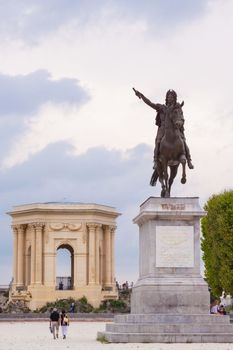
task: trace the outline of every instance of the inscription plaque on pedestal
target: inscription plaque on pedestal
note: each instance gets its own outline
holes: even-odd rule
[[[156,267],[180,267],[189,268],[194,267],[194,233],[193,226],[156,226]]]

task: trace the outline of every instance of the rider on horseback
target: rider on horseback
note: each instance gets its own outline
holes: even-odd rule
[[[168,90],[166,94],[165,104],[156,104],[152,102],[141,93],[133,88],[136,95],[152,108],[156,110],[157,112],[155,123],[158,127],[157,134],[155,139],[154,160],[154,164],[153,168],[156,169],[160,152],[160,144],[165,132],[165,121],[166,115],[172,111],[176,107],[177,103],[177,93],[173,90]],[[189,149],[187,145],[184,133],[184,127],[182,124],[179,129],[180,131],[180,135],[183,141],[184,145],[187,162],[189,169],[193,169],[194,167],[192,163]],[[184,125],[184,119],[183,122]]]

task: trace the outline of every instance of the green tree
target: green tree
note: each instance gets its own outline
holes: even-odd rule
[[[205,276],[214,296],[220,296],[223,290],[227,293],[233,295],[233,190],[229,190],[217,195],[213,195],[207,202],[204,207],[208,214],[202,219],[202,230],[203,236],[201,244],[203,252],[203,258],[205,265]]]

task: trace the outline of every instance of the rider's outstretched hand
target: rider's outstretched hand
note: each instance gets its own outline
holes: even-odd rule
[[[141,100],[142,96],[142,93],[141,93],[134,88],[133,89],[134,91],[136,96],[140,98]]]

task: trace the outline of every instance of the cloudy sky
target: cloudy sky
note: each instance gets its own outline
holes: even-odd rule
[[[156,129],[154,122],[155,112],[134,95],[132,87],[137,88],[154,102],[164,102],[166,91],[171,88],[177,90],[179,102],[184,100],[185,130],[195,169],[187,171],[187,184],[181,186],[178,175],[172,191],[174,196],[199,196],[202,206],[210,195],[233,187],[233,140],[233,98],[233,52],[232,47],[233,25],[232,19],[233,0],[49,0],[45,1],[25,0],[0,0],[0,212],[0,284],[8,284],[12,275],[12,247],[11,220],[6,214],[15,205],[36,202],[63,201],[106,204],[115,207],[123,214],[118,220],[116,243],[116,278],[121,281],[138,279],[138,229],[131,221],[138,213],[140,204],[150,196],[160,196],[160,187],[153,188],[149,186]]]

